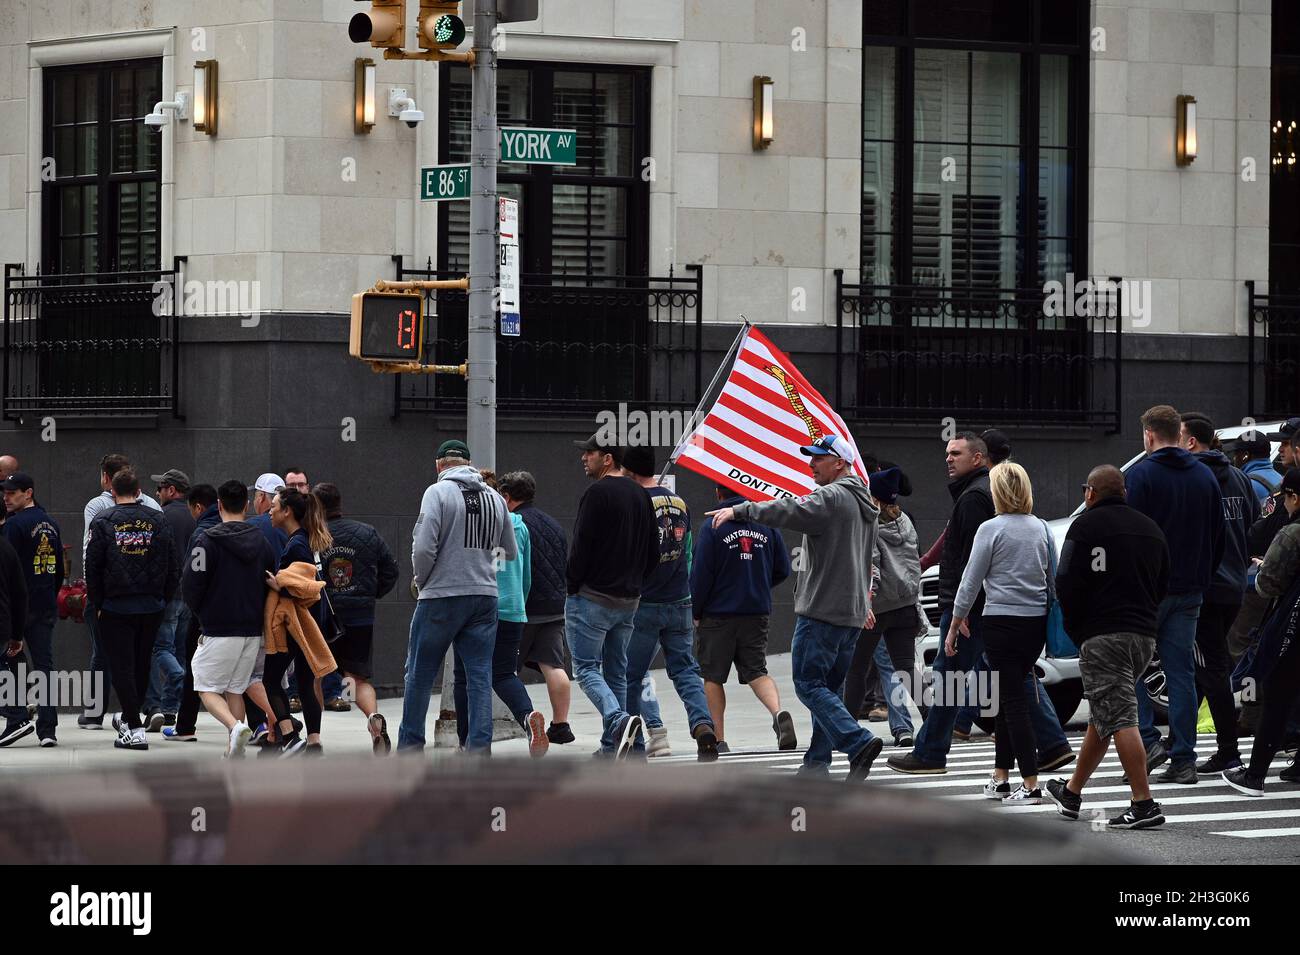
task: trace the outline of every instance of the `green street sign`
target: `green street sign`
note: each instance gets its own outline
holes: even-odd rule
[[[428,167],[423,167],[421,171],[421,201],[443,201],[469,198],[470,188],[470,167],[468,163]]]
[[[576,130],[568,129],[515,128],[504,127],[500,129],[501,138],[500,161],[506,163],[565,165],[576,165]]]

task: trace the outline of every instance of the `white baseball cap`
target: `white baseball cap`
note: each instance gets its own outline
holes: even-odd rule
[[[273,473],[268,472],[260,475],[257,479],[253,486],[253,490],[260,491],[270,494],[274,494],[286,486],[285,481],[279,476]]]
[[[827,434],[818,438],[809,445],[800,448],[802,454],[809,456],[818,456],[827,455],[840,457],[848,464],[854,464],[856,457],[853,446],[847,441],[840,437],[833,434]]]

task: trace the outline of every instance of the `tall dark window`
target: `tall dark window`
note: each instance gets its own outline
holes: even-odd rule
[[[1300,292],[1300,158],[1300,83],[1300,5],[1293,0],[1274,0],[1272,27],[1272,90],[1270,166],[1269,287],[1271,293],[1294,294]]]
[[[161,97],[161,59],[150,59],[46,69],[44,73],[44,156],[53,158],[53,176],[43,183],[42,271],[64,273],[136,272],[160,268],[160,134],[142,121]]]
[[[648,179],[643,177],[643,157],[649,156],[649,70],[606,67],[587,69],[580,66],[525,62],[503,62],[498,72],[497,112],[499,125],[577,129],[577,166],[498,165],[499,194],[522,200],[521,240],[524,272],[606,276],[645,275],[648,270]],[[470,148],[471,92],[469,71],[460,65],[443,63],[442,69],[440,162],[467,162]],[[468,268],[468,202],[440,203],[439,267],[455,271]]]
[[[1036,287],[1084,268],[1086,239],[1077,214],[1084,201],[1087,113],[1082,104],[1087,75],[1088,4],[1083,0],[865,0],[861,254],[863,284],[927,286],[971,291]]]

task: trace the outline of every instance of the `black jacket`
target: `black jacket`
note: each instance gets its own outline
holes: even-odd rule
[[[333,545],[321,555],[322,572],[327,585],[329,602],[341,623],[351,625],[373,624],[375,602],[393,590],[399,575],[398,566],[385,541],[373,526],[339,516],[328,520],[328,527],[333,539]]]
[[[526,604],[526,613],[529,618],[563,614],[566,594],[566,563],[568,548],[567,536],[561,524],[530,502],[520,505],[517,511],[529,532],[531,563],[531,583]]]
[[[1278,531],[1289,522],[1289,517],[1283,503],[1282,495],[1279,490],[1266,498],[1260,507],[1260,516],[1251,526],[1247,534],[1247,549],[1251,557],[1264,557]]]
[[[612,476],[595,480],[582,496],[575,524],[572,545],[566,568],[567,594],[577,594],[582,587],[617,599],[639,598],[645,578],[659,565],[659,534],[650,497],[641,486],[629,478]]]
[[[31,613],[50,612],[57,610],[57,597],[64,580],[63,546],[58,525],[38,504],[9,515],[3,526],[3,535],[12,545],[17,553],[28,596],[28,608]]]
[[[949,482],[948,489],[954,501],[953,509],[946,529],[941,553],[938,589],[938,606],[941,611],[951,608],[972,549],[977,528],[995,515],[987,468],[981,467],[967,475]],[[980,614],[984,604],[983,589],[972,607],[971,614]]]
[[[24,639],[27,610],[27,593],[24,578],[17,553],[7,540],[0,536],[0,653],[4,652],[7,641]]]
[[[196,523],[195,528],[189,539],[187,552],[191,552],[196,545],[199,533],[210,528],[217,526],[221,523],[218,505],[214,503],[206,508],[201,514]]]
[[[173,533],[178,555],[183,555],[188,548],[188,543],[194,535],[196,528],[196,522],[190,512],[188,505],[183,500],[173,500],[162,506],[162,513]]]
[[[1064,540],[1056,580],[1056,593],[1061,606],[1065,631],[1077,645],[1098,634],[1125,632],[1155,637],[1159,604],[1166,595],[1170,571],[1170,557],[1165,537],[1157,523],[1127,504],[1120,497],[1103,499],[1074,519]]]
[[[1204,598],[1206,603],[1237,604],[1241,602],[1247,586],[1247,577],[1250,565],[1247,536],[1249,529],[1259,517],[1259,500],[1254,491],[1254,483],[1241,471],[1232,465],[1221,451],[1208,451],[1194,454],[1195,458],[1210,468],[1218,483],[1222,498],[1224,526],[1224,551]]]
[[[179,583],[180,565],[173,534],[161,512],[138,503],[116,505],[102,512],[92,522],[86,560],[87,597],[91,606],[99,610],[106,599],[146,596],[159,598],[164,605],[172,599]]]
[[[213,637],[249,637],[263,633],[263,616],[267,594],[266,573],[276,571],[275,551],[259,529],[243,521],[222,523],[198,532],[191,552],[185,563],[181,586],[185,602],[199,619],[202,634]]]

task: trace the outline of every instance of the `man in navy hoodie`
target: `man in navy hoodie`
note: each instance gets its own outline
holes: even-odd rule
[[[700,527],[689,577],[693,616],[696,630],[695,653],[703,675],[708,704],[719,740],[725,739],[723,721],[726,704],[724,687],[734,662],[740,683],[747,684],[771,715],[780,750],[793,750],[798,746],[791,714],[781,708],[776,683],[767,672],[766,654],[773,589],[790,576],[791,561],[780,532],[749,520],[730,520],[715,529],[709,520]],[[715,490],[720,507],[736,507],[746,499],[719,484]]]
[[[1198,775],[1215,775],[1241,763],[1237,743],[1237,716],[1229,680],[1233,666],[1228,645],[1228,633],[1241,609],[1251,563],[1248,551],[1247,532],[1259,515],[1259,501],[1252,487],[1253,481],[1231,464],[1222,451],[1214,448],[1214,425],[1207,417],[1198,413],[1184,413],[1179,443],[1214,473],[1222,496],[1224,529],[1224,553],[1205,596],[1198,620],[1196,636],[1196,674],[1198,697],[1208,700],[1217,738],[1217,752],[1197,766]]]
[[[38,708],[35,729],[41,747],[56,746],[57,709],[48,698],[55,683],[53,673],[53,630],[57,615],[57,599],[64,575],[63,548],[58,525],[34,499],[34,483],[30,475],[16,471],[0,484],[3,489],[8,517],[3,527],[3,535],[13,545],[22,568],[28,598],[23,630],[12,638],[21,641],[30,658],[33,670],[45,673],[48,680],[45,703]],[[21,705],[7,709],[6,724],[0,745],[7,745],[15,739],[31,732],[26,707]]]
[[[196,724],[201,701],[194,690],[192,664],[199,634],[199,622],[192,612],[186,616],[186,630],[184,644],[184,664],[185,672],[179,706],[174,725],[163,727],[162,734],[166,741],[197,741]],[[183,565],[193,557],[193,550],[200,532],[220,524],[220,518],[216,488],[209,484],[198,484],[191,488],[186,499],[191,515],[196,521],[195,530],[188,542],[185,553],[181,555]]]
[[[1194,654],[1197,621],[1203,601],[1224,554],[1224,526],[1222,494],[1212,471],[1178,443],[1182,424],[1178,411],[1166,404],[1148,409],[1141,417],[1146,458],[1129,469],[1125,478],[1128,504],[1154,521],[1166,536],[1171,558],[1168,590],[1157,614],[1157,650],[1168,688],[1170,728],[1174,743],[1172,754],[1166,749],[1154,724],[1154,714],[1144,686],[1138,685],[1139,722],[1148,757],[1148,773],[1172,757],[1172,765],[1157,781],[1168,783],[1194,784],[1197,780],[1195,759],[1197,700]]]
[[[198,618],[202,632],[192,661],[193,683],[207,711],[221,722],[230,734],[226,757],[241,757],[252,732],[246,722],[244,698],[264,648],[262,632],[268,573],[274,573],[278,563],[272,546],[259,529],[245,520],[248,493],[244,483],[231,479],[218,488],[219,524],[197,532],[192,552],[186,561],[181,585],[185,603]]]

